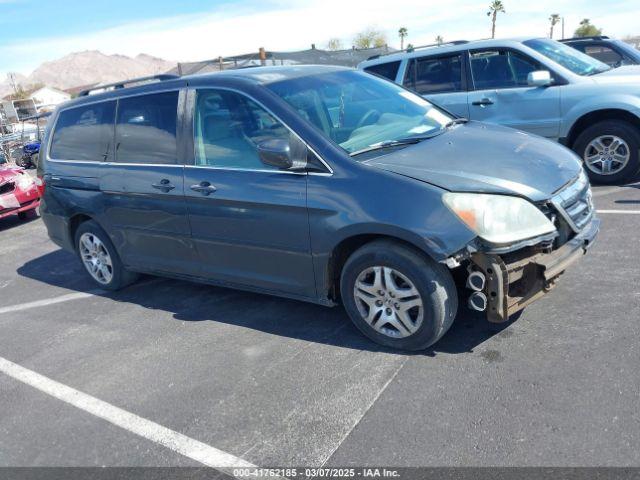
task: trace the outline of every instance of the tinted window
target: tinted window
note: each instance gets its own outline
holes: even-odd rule
[[[487,50],[483,51],[471,52],[470,56],[471,64],[471,69],[474,85],[477,90],[500,88],[507,88],[528,86],[527,80],[528,74],[534,71],[544,69],[539,63],[516,52],[504,50]]]
[[[578,75],[591,75],[600,73],[608,70],[611,68],[603,63],[562,43],[549,39],[533,39],[522,42],[523,44]]]
[[[105,102],[74,108],[62,111],[59,115],[52,138],[50,156],[55,159],[91,161],[111,161],[112,151],[114,114],[115,110],[115,102]]]
[[[458,91],[462,90],[462,77],[461,58],[459,54],[454,56],[431,58],[421,58],[412,60],[409,68],[410,76],[405,84],[416,91],[421,94],[437,93]]]
[[[289,130],[273,116],[249,98],[234,92],[218,90],[203,90],[197,92],[195,119],[195,149],[196,165],[205,165],[230,168],[255,169],[278,169],[263,164],[259,157],[257,147],[261,141],[276,138],[289,138]]]
[[[392,62],[375,65],[365,68],[364,70],[370,73],[376,74],[383,77],[393,81],[395,80],[400,65],[400,61],[395,61],[397,62]]]
[[[623,61],[623,57],[618,53],[612,49],[606,46],[591,45],[585,47],[584,52],[590,56],[593,57],[602,62],[612,66],[621,64]]]
[[[177,157],[176,124],[178,97],[178,91],[124,98],[118,100],[118,108],[116,130],[116,161],[130,163],[150,163],[169,164],[176,163]]]

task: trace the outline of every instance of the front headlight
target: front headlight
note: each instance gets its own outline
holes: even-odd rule
[[[27,190],[33,185],[34,181],[32,177],[30,175],[26,174],[20,174],[17,179],[16,183],[21,190]]]
[[[472,230],[480,237],[493,244],[506,244],[554,232],[555,228],[551,221],[535,206],[522,198],[509,196],[485,194],[459,193],[445,193],[443,197],[444,203]]]

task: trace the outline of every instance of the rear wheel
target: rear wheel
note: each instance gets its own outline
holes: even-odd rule
[[[354,324],[367,336],[379,344],[405,350],[420,350],[426,348],[441,338],[451,325],[457,312],[457,293],[452,277],[446,268],[434,262],[419,251],[391,241],[376,241],[364,246],[352,254],[344,266],[341,277],[341,295],[344,306]]]
[[[586,129],[578,136],[573,147],[576,152],[583,160],[586,172],[594,183],[613,184],[632,180],[640,168],[639,150],[640,146],[640,134],[637,128],[626,122],[618,120],[608,120],[597,123]]]
[[[118,254],[108,236],[100,226],[93,221],[86,221],[79,226],[75,235],[75,244],[77,252],[85,269],[95,284],[101,288],[109,290],[118,290],[132,283],[137,279],[138,275],[125,269]]]

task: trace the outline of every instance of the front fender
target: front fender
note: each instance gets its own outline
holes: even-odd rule
[[[619,93],[603,95],[596,98],[592,96],[586,97],[581,97],[574,105],[569,101],[562,102],[568,104],[568,110],[564,113],[561,128],[561,137],[568,137],[573,127],[579,119],[586,115],[599,111],[608,110],[621,110],[626,111],[634,115],[640,119],[640,97],[635,95]]]

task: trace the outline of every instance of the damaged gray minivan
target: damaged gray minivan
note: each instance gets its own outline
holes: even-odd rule
[[[568,266],[583,256],[596,237],[599,223],[594,214],[589,183],[575,154],[558,144],[523,132],[459,119],[403,88],[368,74],[344,68],[308,66],[243,69],[206,75],[125,82],[88,93],[58,108],[49,126],[38,173],[45,187],[41,212],[52,241],[77,254],[90,277],[101,289],[119,289],[134,281],[138,273],[168,276],[294,298],[331,306],[342,303],[356,326],[375,342],[401,349],[423,349],[440,339],[456,318],[459,294],[473,310],[484,311],[491,322],[502,322],[550,290]]]

